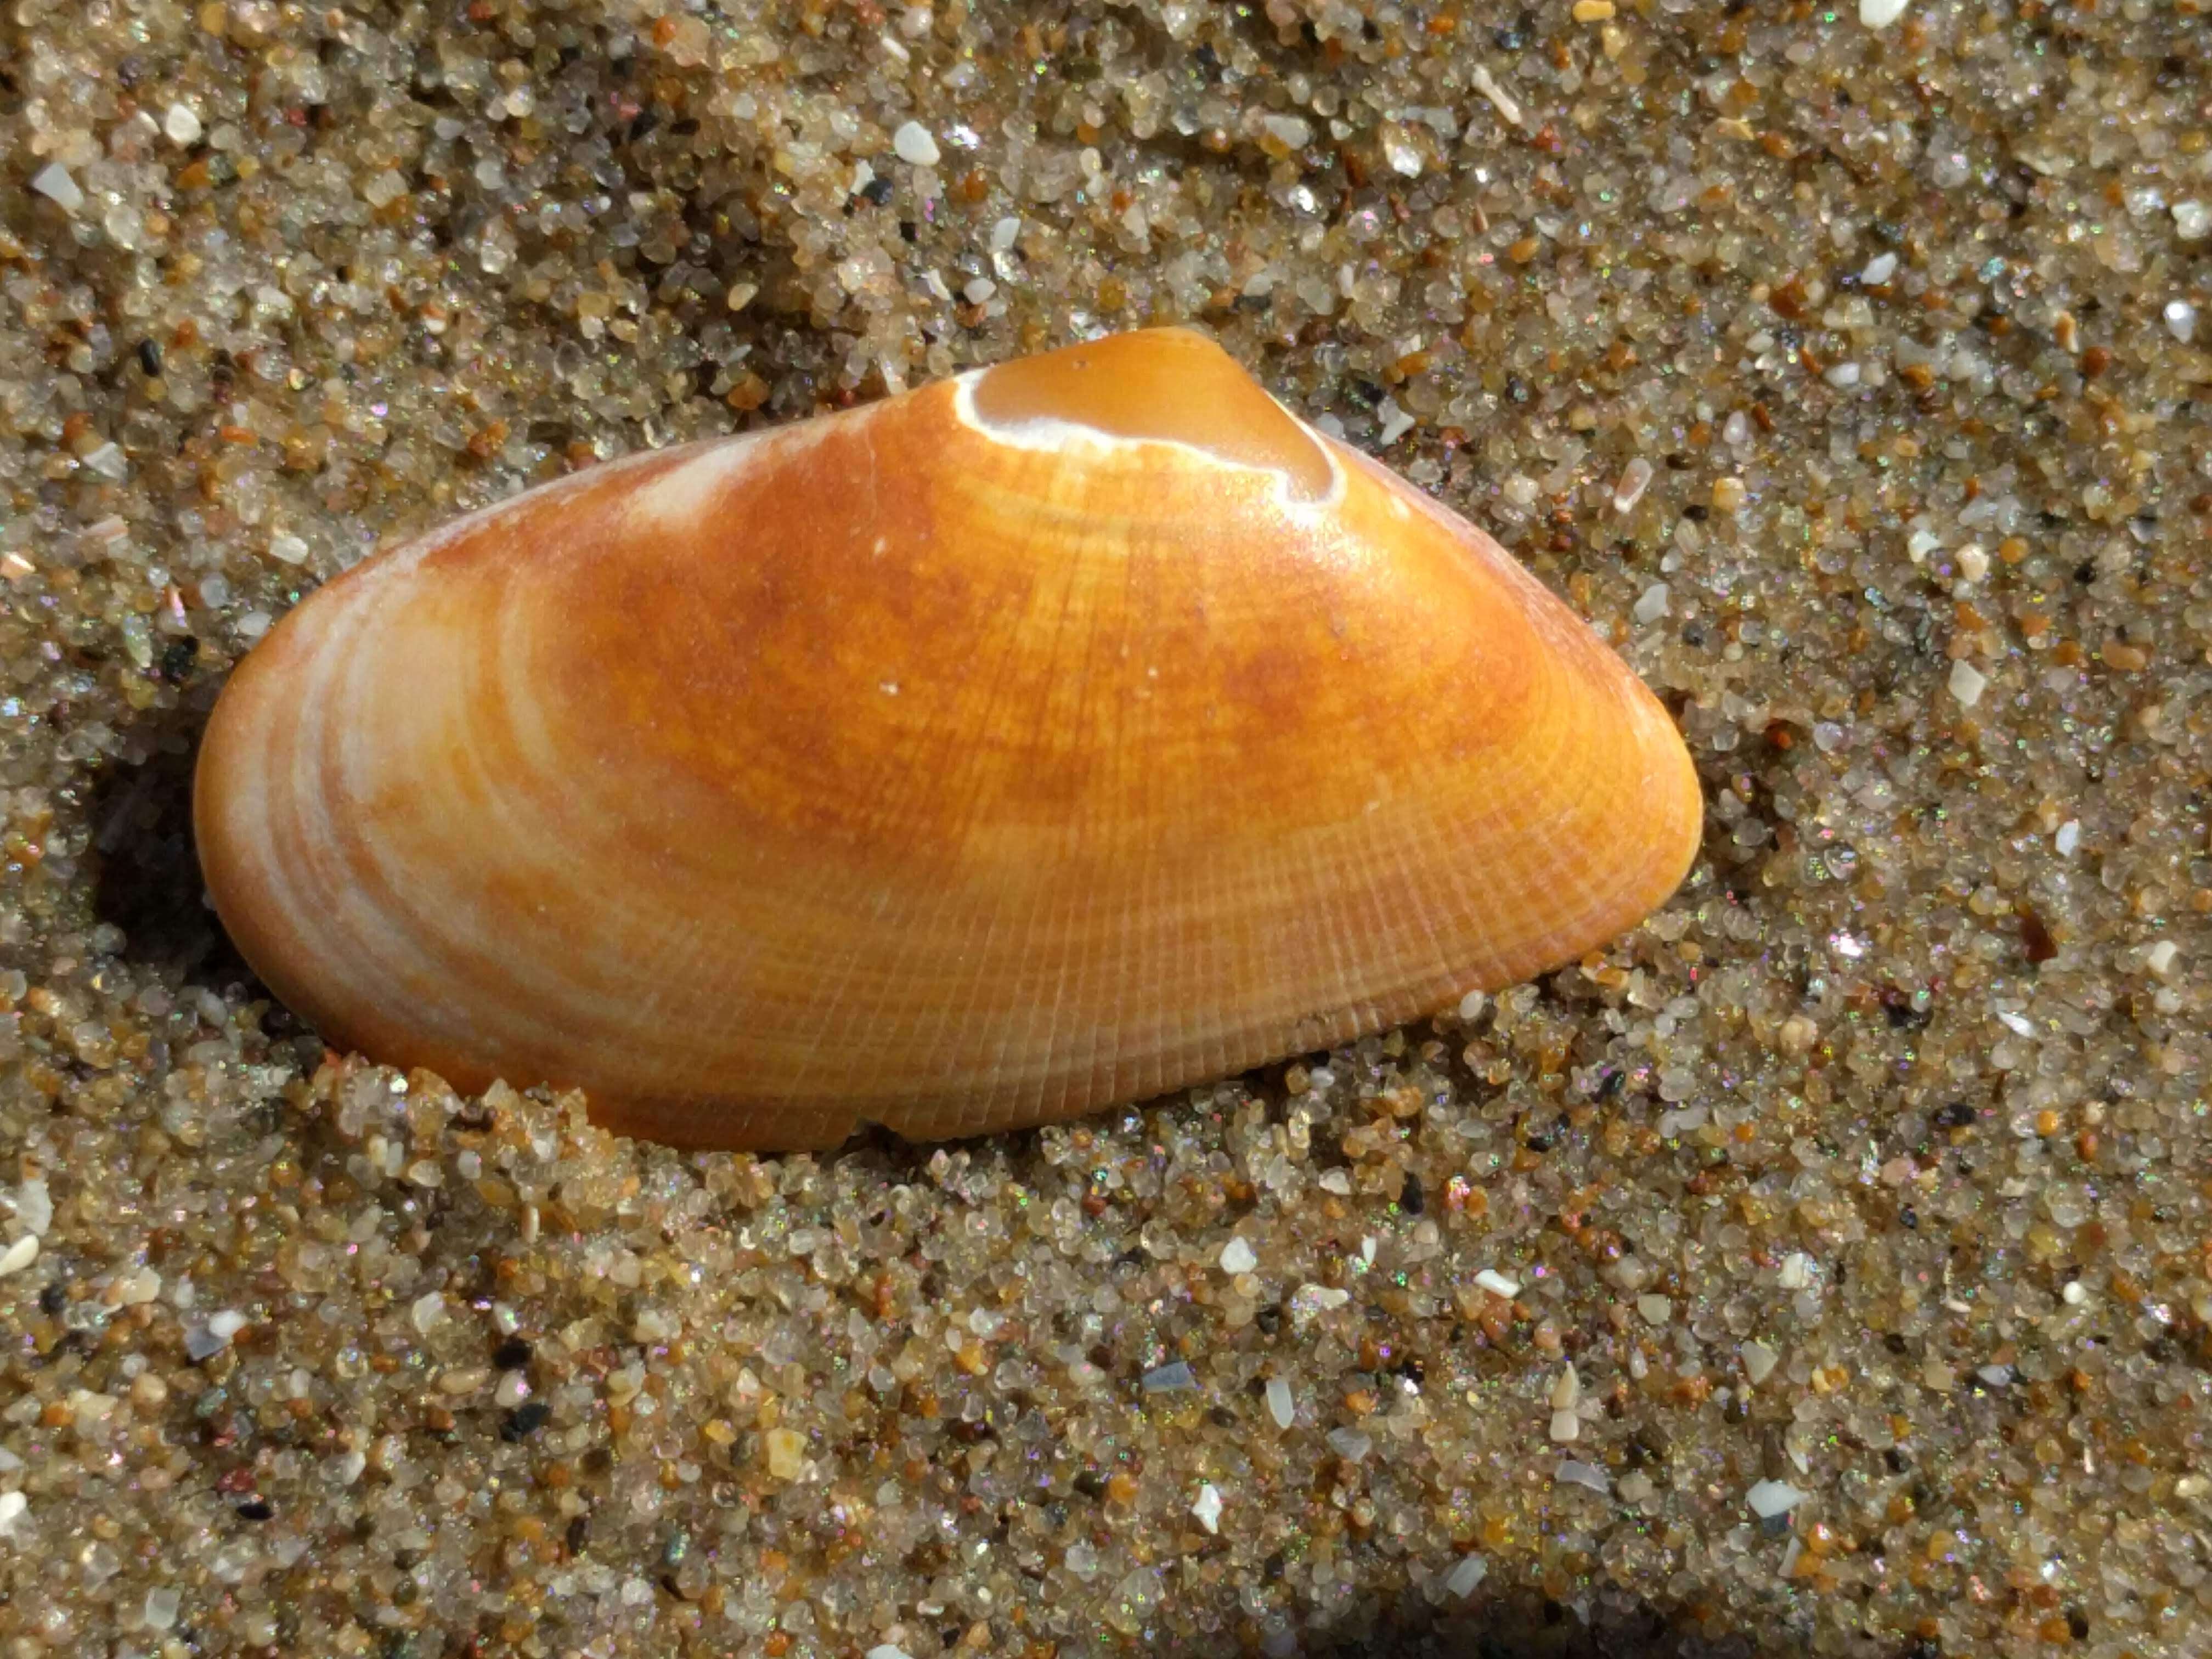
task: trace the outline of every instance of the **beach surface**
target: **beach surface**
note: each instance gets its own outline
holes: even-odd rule
[[[1455,1653],[2183,1659],[2212,1632],[2212,1134],[2205,1099],[2212,684],[2212,23],[2200,1],[1482,3],[687,4],[677,0],[15,0],[0,43],[0,1656],[854,1659]],[[596,1132],[580,1099],[453,1090],[332,1053],[256,985],[205,909],[188,829],[192,747],[227,672],[302,595],[382,545],[579,467],[697,437],[765,428],[1102,331],[1170,322],[1210,332],[1284,402],[1484,526],[1620,650],[1679,718],[1705,787],[1705,846],[1679,896],[1604,952],[1413,1027],[1076,1125],[936,1149],[868,1139],[835,1156],[687,1156]]]

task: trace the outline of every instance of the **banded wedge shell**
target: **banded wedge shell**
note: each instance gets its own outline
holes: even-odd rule
[[[493,1080],[582,1087],[603,1124],[686,1146],[831,1146],[867,1120],[925,1139],[1059,1120],[1347,1040],[1580,957],[1635,923],[1679,884],[1698,842],[1701,801],[1687,754],[1666,713],[1614,655],[1491,539],[1362,455],[1300,423],[1201,336],[1164,329],[1077,345],[772,432],[636,457],[545,486],[364,562],[300,605],[238,668],[205,735],[194,809],[206,880],[234,940],[276,994],[335,1043],[479,1089]]]

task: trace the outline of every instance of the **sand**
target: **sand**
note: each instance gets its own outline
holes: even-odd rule
[[[2185,1656],[2212,1640],[2205,1005],[2212,882],[2205,819],[2212,501],[2212,27],[2197,1],[1850,6],[1165,4],[910,7],[17,0],[0,94],[0,1654],[100,1656],[1198,1656],[1329,1652]],[[187,833],[191,744],[227,669],[302,594],[389,540],[597,459],[773,424],[1102,331],[1163,321],[1209,331],[1283,399],[1486,526],[1608,637],[1678,713],[1707,790],[1707,844],[1680,896],[1601,955],[1427,1024],[1084,1124],[937,1150],[870,1140],[836,1157],[687,1157],[598,1133],[575,1100],[453,1091],[333,1054],[258,989],[204,911]]]

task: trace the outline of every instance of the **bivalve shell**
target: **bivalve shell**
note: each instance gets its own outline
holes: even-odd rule
[[[495,1080],[584,1088],[601,1123],[683,1146],[795,1149],[834,1145],[866,1120],[927,1139],[1054,1121],[1340,1042],[1577,957],[1635,923],[1682,878],[1700,835],[1698,784],[1670,719],[1614,655],[1489,538],[1365,458],[1298,422],[1202,337],[1155,330],[1071,347],[774,432],[640,456],[545,486],[365,562],[299,605],[239,667],[208,730],[197,775],[197,837],[214,902],[239,947],[274,991],[334,1043],[478,1089]]]

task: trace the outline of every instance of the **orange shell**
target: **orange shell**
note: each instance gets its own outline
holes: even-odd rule
[[[1698,842],[1701,800],[1684,744],[1655,699],[1582,623],[1484,535],[1359,454],[1304,427],[1200,336],[1153,330],[1071,348],[771,433],[637,457],[541,488],[364,562],[300,605],[238,669],[210,726],[197,776],[198,844],[216,907],[239,947],[274,991],[333,1042],[477,1090],[495,1080],[585,1088],[602,1124],[686,1146],[831,1146],[867,1120],[925,1139],[1057,1121],[1345,1041],[1577,957],[1634,923],[1676,887]]]

